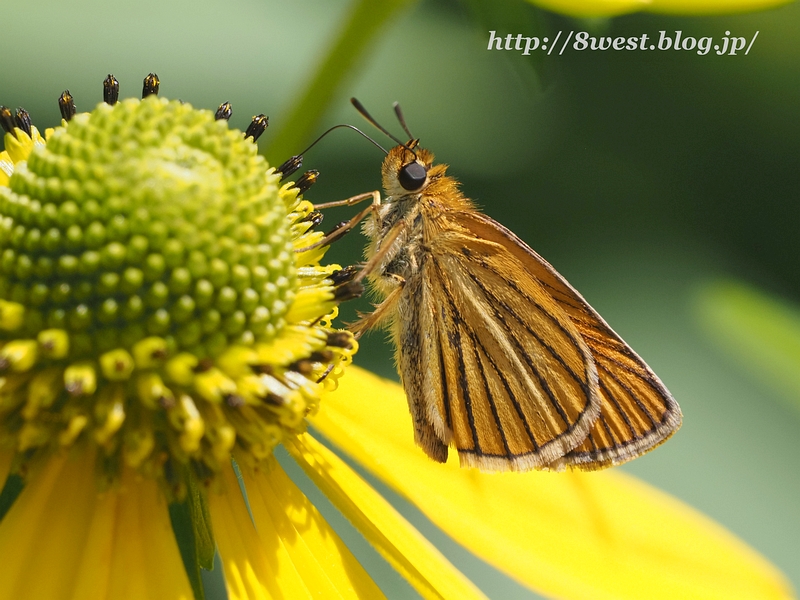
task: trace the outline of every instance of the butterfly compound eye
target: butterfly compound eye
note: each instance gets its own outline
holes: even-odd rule
[[[427,169],[418,162],[411,162],[401,168],[398,174],[398,181],[403,188],[408,191],[415,191],[420,189],[424,184],[427,178]]]

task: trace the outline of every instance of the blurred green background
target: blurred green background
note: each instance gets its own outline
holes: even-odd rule
[[[717,17],[673,17],[639,14],[608,20],[572,20],[506,0],[497,3],[432,1],[408,2],[370,36],[368,26],[347,45],[354,51],[365,41],[367,50],[347,67],[337,90],[318,94],[321,120],[308,122],[314,135],[341,121],[357,125],[388,144],[354,112],[347,99],[356,95],[382,123],[400,135],[390,104],[400,100],[412,132],[462,181],[464,191],[496,219],[509,226],[557,268],[656,371],[682,405],[686,423],[671,442],[623,469],[664,489],[716,519],[770,559],[800,588],[800,195],[800,6],[793,4],[763,13]],[[55,98],[68,87],[81,111],[101,100],[102,79],[111,72],[121,81],[121,96],[139,96],[142,78],[151,70],[161,77],[161,94],[213,109],[224,100],[233,103],[232,125],[243,129],[255,113],[268,113],[272,124],[259,145],[275,162],[301,150],[307,142],[282,129],[353,7],[344,0],[185,2],[75,0],[68,4],[29,0],[0,38],[0,104],[26,107],[41,130],[60,121]],[[516,52],[487,51],[488,31],[553,37],[559,30],[628,37],[682,31],[684,36],[758,36],[749,55],[723,56],[686,51],[580,52],[525,57]],[[350,131],[330,136],[307,155],[304,167],[322,171],[308,197],[320,203],[379,187],[381,152]],[[409,506],[394,497],[403,512],[492,598],[536,598],[452,543]],[[416,597],[413,591],[331,510],[330,517],[391,598]],[[356,363],[394,378],[390,346],[377,332],[364,340]],[[359,260],[364,241],[356,232],[330,250],[331,261],[349,264]],[[353,213],[345,208],[326,215],[325,230]]]

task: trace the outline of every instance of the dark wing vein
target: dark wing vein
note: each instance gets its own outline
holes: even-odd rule
[[[658,378],[646,364],[608,325],[574,288],[543,259],[513,233],[487,216],[479,213],[464,214],[462,220],[476,236],[492,241],[507,248],[539,282],[570,319],[585,341],[596,363],[599,380],[599,392],[602,398],[600,415],[585,441],[552,466],[573,465],[587,469],[592,469],[621,463],[636,457],[661,443],[680,427],[682,417],[679,406]]]
[[[590,394],[589,384],[581,379],[555,350],[541,338],[528,322],[522,319],[499,298],[483,285],[481,281],[474,273],[469,273],[470,277],[478,288],[483,292],[496,318],[502,322],[508,329],[509,325],[498,311],[497,306],[501,307],[513,317],[519,326],[523,327],[527,332],[537,340],[564,369],[569,375],[584,391],[587,398]],[[570,422],[568,417],[548,386],[546,380],[541,374],[531,358],[520,345],[517,337],[512,335],[511,339],[521,356],[536,376],[546,393],[551,404],[565,423]],[[551,321],[567,336],[570,335],[553,316],[545,311],[538,303],[518,289],[511,280],[504,278],[505,282],[522,296],[527,302]],[[485,264],[481,262],[482,267],[487,268]]]
[[[469,243],[474,255],[462,258],[450,252],[443,255],[434,254],[423,264],[424,293],[438,299],[433,338],[441,341],[435,351],[443,382],[428,382],[441,396],[430,401],[440,402],[432,412],[431,423],[441,422],[444,432],[439,438],[455,444],[463,463],[486,469],[517,469],[544,468],[580,443],[586,436],[599,411],[596,368],[581,337],[571,322],[531,276],[520,270],[523,281],[510,282],[480,256],[515,261],[502,248],[476,240]]]

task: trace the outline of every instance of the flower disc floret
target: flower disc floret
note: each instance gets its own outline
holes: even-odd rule
[[[305,429],[305,417],[316,409],[321,386],[334,383],[342,362],[348,361],[356,346],[350,335],[329,328],[338,301],[330,275],[339,267],[319,267],[324,247],[298,253],[319,239],[308,218],[313,208],[258,155],[256,145],[209,112],[152,95],[142,100],[128,99],[77,115],[48,135],[46,146],[34,127],[29,134],[17,128],[5,136],[7,151],[0,158],[7,180],[0,182],[0,444],[17,450],[17,469],[63,447],[82,444],[96,447],[105,480],[113,480],[124,463],[158,479],[178,497],[186,490],[186,472],[211,477],[232,453],[256,462],[270,455],[275,445]]]
[[[121,344],[128,347],[146,335],[164,335],[174,349],[205,355],[221,348],[219,332],[228,344],[245,337],[251,340],[269,338],[282,328],[296,278],[284,204],[275,201],[280,177],[266,175],[267,167],[254,146],[209,113],[152,96],[143,101],[129,99],[112,106],[102,104],[93,112],[76,115],[67,127],[56,129],[45,147],[17,167],[8,187],[0,190],[0,211],[4,216],[0,230],[0,294],[24,305],[33,304],[20,334],[33,336],[42,322],[67,328],[76,336],[69,353],[76,359],[87,357],[108,340],[109,328],[124,329]],[[205,303],[227,315],[238,311],[237,326],[220,324],[199,333],[180,324],[188,321],[184,296],[200,287]],[[266,283],[285,280],[285,296],[275,299]],[[143,301],[141,310],[120,311],[135,296]],[[234,272],[238,291],[229,285]]]

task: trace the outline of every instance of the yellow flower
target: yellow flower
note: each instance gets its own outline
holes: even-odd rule
[[[352,367],[341,377],[357,346],[350,333],[331,328],[337,304],[356,292],[338,266],[320,266],[319,215],[301,195],[313,177],[282,184],[291,167],[269,168],[252,142],[266,128],[266,117],[256,117],[246,135],[227,127],[228,104],[213,113],[157,98],[158,78],[145,79],[145,99],[116,101],[117,81],[108,76],[105,101],[90,113],[76,114],[68,92],[61,96],[62,126],[48,133],[46,145],[25,114],[0,107],[6,150],[0,157],[4,179],[0,188],[0,483],[0,598],[190,598],[200,596],[199,568],[210,568],[215,548],[220,554],[229,598],[381,598],[382,593],[325,520],[279,466],[271,451],[281,443],[351,522],[424,598],[481,598],[483,594],[390,506],[386,500],[307,430],[307,422],[414,503],[454,538],[531,588],[562,597],[583,598],[784,598],[792,593],[780,574],[741,542],[687,508],[633,480],[614,474],[484,474],[432,463],[413,446],[408,412],[400,388]]]
[[[699,15],[726,14],[762,10],[786,4],[792,0],[528,0],[530,3],[549,10],[576,17],[608,17],[640,11],[665,14]]]
[[[791,586],[778,570],[732,534],[688,506],[619,471],[548,473],[486,473],[460,469],[454,452],[445,466],[430,461],[410,441],[411,421],[401,387],[351,366],[336,392],[323,396],[323,409],[311,419],[314,429],[419,508],[428,518],[465,547],[525,585],[549,597],[585,599],[654,599],[699,598],[739,599],[794,598]],[[371,498],[357,484],[349,485],[342,461],[307,434],[290,443],[290,450],[313,480],[353,522],[358,523],[352,512],[369,512]],[[365,493],[361,506],[348,512],[347,506]],[[380,402],[357,401],[380,397]]]
[[[106,101],[89,113],[76,114],[68,92],[60,98],[64,122],[43,140],[25,113],[0,107],[6,150],[0,158],[5,178],[0,193],[0,463],[8,497],[16,486],[23,488],[0,524],[0,597],[188,598],[194,595],[172,529],[168,505],[182,506],[191,523],[189,575],[213,558],[215,536],[221,548],[234,532],[225,523],[245,507],[230,461],[235,456],[247,480],[261,472],[253,486],[273,484],[285,501],[291,484],[274,473],[274,446],[305,431],[307,416],[317,410],[321,390],[334,385],[357,346],[349,333],[330,328],[338,303],[348,295],[348,281],[337,281],[337,267],[318,265],[325,248],[300,252],[321,238],[312,205],[299,197],[302,185],[288,183],[258,155],[254,140],[266,126],[266,117],[255,118],[246,135],[228,127],[222,106],[217,115],[156,97],[157,77],[145,79],[145,99],[116,101],[117,80],[106,79]],[[262,570],[272,566],[274,538],[262,544],[252,527],[243,536],[263,563],[237,571],[238,545],[222,554],[232,593],[240,586],[292,589],[312,571],[301,568],[299,581]],[[321,521],[317,552],[336,538],[310,506],[298,518]],[[369,581],[344,547],[341,558],[356,577]],[[47,578],[34,576],[43,557],[49,566]],[[285,536],[292,515],[274,523]]]

